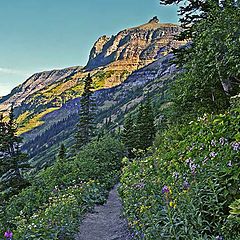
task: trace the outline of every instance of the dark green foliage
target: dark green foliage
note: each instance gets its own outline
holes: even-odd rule
[[[236,7],[240,4],[233,0],[222,0],[220,4],[220,0],[187,0],[189,1],[181,0],[160,0],[160,4],[168,5],[173,4],[179,4],[179,10],[178,12],[180,16],[180,21],[181,25],[184,29],[184,30],[179,37],[180,40],[188,39],[193,37],[194,27],[197,22],[208,17],[213,7],[213,6],[218,8],[220,10],[224,7]]]
[[[20,150],[20,146],[23,138],[17,136],[16,133],[17,129],[15,125],[13,111],[13,107],[10,113],[8,122],[3,122],[3,118],[0,116],[0,175],[0,185],[1,199],[7,199],[13,195],[16,194],[29,184],[27,180],[23,177],[23,171],[31,167],[30,166],[27,160],[27,155]]]
[[[77,151],[83,147],[85,145],[90,142],[90,141],[94,134],[94,126],[95,128],[94,121],[95,105],[93,97],[93,91],[92,87],[93,81],[89,73],[87,77],[85,80],[84,90],[80,101],[80,120],[77,126],[77,131],[75,136],[76,140],[75,148]]]
[[[133,150],[136,144],[136,138],[137,140],[136,131],[136,126],[134,122],[134,118],[133,118],[132,114],[130,114],[125,118],[124,125],[123,129],[121,133],[121,137],[124,144],[128,153],[128,155],[130,158],[134,157],[134,155]]]
[[[229,106],[229,98],[239,93],[240,75],[240,41],[239,37],[240,33],[240,9],[230,5],[222,9],[216,4],[209,9],[207,17],[197,22],[192,28],[194,32],[191,45],[177,54],[177,61],[185,71],[181,73],[173,84],[171,89],[173,105],[174,119],[179,121],[179,118],[186,117],[198,116],[204,113],[217,113],[225,111]]]
[[[6,220],[13,228],[15,238],[19,240],[32,239],[42,239],[46,240],[59,239],[63,239],[70,240],[78,230],[80,218],[96,204],[101,204],[106,200],[107,192],[116,182],[119,176],[124,149],[122,144],[116,139],[110,136],[106,136],[98,140],[91,142],[81,149],[77,157],[70,159],[66,159],[69,161],[56,161],[54,165],[38,173],[32,180],[32,185],[24,190],[19,194],[11,198],[6,207],[3,215],[0,210],[0,231],[3,232]]]
[[[59,161],[62,161],[66,159],[66,149],[64,144],[61,144],[59,151],[58,156],[57,156]]]
[[[123,200],[125,212],[130,225],[136,234],[134,239],[148,240],[153,239],[170,239],[174,240],[197,239],[220,239],[216,236],[221,236],[229,240],[240,240],[239,202],[240,192],[239,186],[240,168],[239,162],[240,140],[239,130],[240,122],[239,107],[224,114],[216,115],[206,115],[196,121],[179,125],[173,125],[168,129],[160,134],[156,151],[149,157],[132,161],[125,161],[126,165],[123,170],[121,193]]]
[[[153,142],[156,132],[154,121],[154,117],[152,104],[150,99],[148,96],[147,99],[145,103],[140,105],[140,107],[137,115],[136,124],[136,131],[138,139],[136,139],[137,149],[140,149],[145,150],[153,144]]]
[[[135,156],[134,151],[137,150],[145,150],[152,145],[155,135],[156,131],[154,121],[154,117],[152,104],[149,96],[144,103],[141,103],[138,109],[137,113],[135,117],[131,114],[125,118],[125,120],[123,130],[121,134],[122,139],[128,151],[128,153],[129,157],[133,157]]]

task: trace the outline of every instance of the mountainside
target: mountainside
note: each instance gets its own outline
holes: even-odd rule
[[[74,67],[61,70],[56,70],[35,74],[24,83],[16,88],[8,95],[4,97],[0,100],[0,111],[7,111],[12,104],[14,104],[14,112],[17,117],[17,122],[19,125],[19,134],[23,134],[24,138],[24,144],[23,149],[29,153],[31,158],[32,163],[41,166],[45,164],[41,156],[45,155],[45,159],[51,160],[61,141],[63,141],[68,145],[72,145],[74,127],[78,120],[79,99],[83,89],[83,81],[89,72],[93,78],[98,111],[98,117],[97,121],[101,126],[111,115],[111,119],[113,126],[121,123],[124,113],[133,108],[142,100],[142,94],[146,91],[152,92],[157,90],[159,94],[164,94],[165,84],[172,76],[175,71],[175,67],[168,62],[173,57],[169,53],[172,48],[176,48],[185,43],[174,39],[176,35],[180,33],[181,29],[178,25],[172,24],[161,24],[156,17],[145,24],[140,26],[121,31],[117,35],[110,38],[106,36],[99,38],[91,50],[88,63],[84,68],[78,67]]]
[[[81,69],[81,67],[69,67],[71,68],[67,68],[59,70],[46,71],[39,73],[34,74],[29,78],[22,84],[12,90],[10,94],[9,94],[4,97],[0,98],[0,111],[4,111],[8,109],[13,103],[15,107],[19,106],[30,96],[46,87],[47,87],[53,84],[61,81],[72,75]]]
[[[116,128],[122,124],[124,114],[133,109],[143,100],[143,95],[147,93],[158,98],[163,100],[165,96],[166,85],[173,79],[176,72],[176,67],[169,62],[174,57],[170,54],[161,58],[149,65],[139,70],[135,71],[129,76],[125,82],[118,86],[111,88],[96,91],[94,95],[96,100],[97,110],[97,118],[98,126],[100,126],[111,120],[109,128],[112,129]],[[40,127],[36,128],[31,131],[24,134],[25,142],[22,148],[30,154],[32,162],[38,166],[41,167],[46,164],[46,158],[51,162],[53,156],[58,152],[59,142],[64,141],[66,146],[71,147],[74,142],[74,127],[78,121],[78,114],[80,97],[74,99],[70,100],[60,108],[45,115],[42,119],[45,123]]]

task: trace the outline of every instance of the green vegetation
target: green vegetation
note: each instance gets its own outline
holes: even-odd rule
[[[24,170],[30,168],[27,159],[27,155],[21,152],[20,147],[23,139],[19,137],[15,134],[17,130],[15,125],[13,111],[12,107],[9,116],[9,121],[5,122],[3,121],[3,117],[4,116],[0,115],[0,171],[0,200],[3,204],[12,196],[19,193],[22,189],[29,185],[29,182],[24,178],[23,174]]]
[[[59,108],[49,108],[45,110],[26,121],[26,118],[28,114],[26,111],[24,114],[20,115],[20,119],[18,117],[17,122],[22,122],[19,120],[24,119],[26,122],[23,126],[18,129],[17,134],[20,135],[33,129],[44,124],[44,120],[43,122],[42,119],[45,115],[58,109]]]
[[[165,107],[160,109],[163,119],[160,124],[153,148],[144,156],[130,160],[125,158],[120,191],[123,201],[125,215],[133,232],[134,239],[144,239],[148,240],[163,239],[183,240],[188,239],[222,239],[235,240],[240,239],[239,199],[240,169],[239,161],[240,141],[239,129],[240,123],[240,114],[239,95],[239,70],[240,62],[239,53],[240,9],[231,1],[224,1],[223,7],[218,5],[218,1],[188,1],[181,9],[183,27],[187,30],[180,36],[185,38],[191,36],[191,43],[186,47],[176,51],[176,63],[184,69],[171,84],[169,103],[164,103]],[[133,125],[133,121],[130,117],[126,122],[128,127]],[[182,1],[171,1],[160,1],[169,4]],[[135,143],[138,138],[133,136],[130,143]],[[230,108],[230,98],[234,102]],[[199,15],[194,10],[200,10]]]
[[[54,165],[38,173],[31,181],[31,186],[25,189],[19,194],[13,197],[0,212],[0,226],[1,232],[10,226],[14,231],[14,237],[19,240],[32,239],[42,239],[46,240],[61,239],[72,239],[73,235],[78,229],[79,221],[85,212],[90,209],[97,203],[103,203],[106,198],[108,190],[116,183],[118,177],[124,150],[122,144],[117,140],[110,136],[106,136],[98,141],[93,141],[83,148],[77,157],[63,161],[56,161]]]
[[[110,108],[101,108],[96,116],[93,91],[104,86],[106,79],[114,77],[113,82],[119,77],[124,78],[130,73],[126,70],[120,72],[99,70],[92,79],[90,73],[84,81],[71,78],[60,84],[36,94],[32,104],[28,103],[31,108],[19,115],[17,121],[20,125],[19,134],[26,132],[42,124],[42,117],[55,110],[69,99],[82,95],[80,102],[80,119],[76,130],[67,127],[76,125],[76,100],[67,110],[73,114],[64,119],[64,107],[58,114],[59,121],[52,125],[31,142],[28,147],[33,155],[39,157],[35,171],[29,172],[24,171],[29,165],[25,154],[20,151],[21,139],[17,137],[12,112],[6,123],[0,117],[0,231],[6,230],[9,226],[13,230],[15,238],[19,240],[34,239],[50,240],[55,239],[72,239],[85,213],[93,208],[95,204],[105,203],[108,192],[120,178],[121,183],[120,192],[123,202],[125,215],[128,220],[134,239],[151,240],[169,239],[176,240],[195,239],[236,240],[240,239],[240,167],[239,162],[240,140],[240,102],[239,98],[240,68],[240,24],[240,8],[231,1],[224,1],[221,6],[217,0],[209,1],[188,1],[180,8],[181,20],[184,31],[180,37],[185,40],[191,38],[191,42],[184,47],[175,51],[175,62],[181,69],[174,80],[173,73],[143,87],[133,86],[129,92],[127,88],[110,98],[110,91],[103,92],[102,101],[106,98],[105,107],[109,104]],[[97,137],[93,138],[96,123],[102,126]],[[58,153],[53,163],[47,156],[53,152]],[[164,4],[179,3],[184,1],[162,0]],[[161,81],[171,83],[170,91],[166,91],[167,85],[163,85]],[[74,145],[76,156],[66,150]],[[38,147],[43,149],[41,157],[35,147],[36,141]],[[143,94],[149,90],[153,101],[149,96],[145,99]],[[42,103],[48,103],[47,109],[41,107]],[[127,113],[124,123],[122,128],[123,115]],[[56,147],[64,138],[65,143]],[[113,131],[115,136],[106,134]],[[72,137],[75,133],[75,145]],[[127,95],[121,98],[121,93]]]
[[[122,140],[125,145],[128,152],[128,156],[131,158],[135,157],[136,153],[137,150],[141,150],[146,151],[153,143],[154,138],[156,133],[156,130],[154,120],[154,116],[152,104],[149,96],[148,96],[145,103],[141,103],[135,116],[131,114],[125,118],[125,120],[123,128],[121,135]]]
[[[125,212],[131,226],[134,230],[136,234],[136,239],[214,239],[219,235],[224,235],[225,239],[239,239],[240,235],[239,230],[239,223],[228,218],[229,214],[229,205],[240,197],[239,184],[240,171],[239,160],[240,140],[239,131],[240,121],[239,108],[227,113],[220,115],[205,115],[204,117],[185,125],[179,126],[173,126],[157,136],[156,141],[157,151],[151,156],[140,160],[138,159],[128,163],[123,170],[121,193],[123,200]]]
[[[82,96],[80,100],[80,114],[79,112],[80,118],[79,123],[78,123],[76,132],[75,137],[76,142],[74,147],[77,151],[83,147],[85,145],[90,142],[94,134],[94,130],[95,126],[94,124],[95,118],[95,105],[93,97],[93,89],[92,84],[93,86],[93,81],[89,73],[87,77],[85,80],[84,86],[84,90]]]
[[[219,113],[225,110],[229,107],[229,102],[230,98],[239,92],[240,74],[239,68],[240,64],[239,51],[240,42],[239,37],[239,32],[240,8],[230,5],[223,9],[216,4],[213,4],[211,9],[208,9],[208,13],[207,17],[195,23],[193,28],[194,34],[192,41],[191,47],[184,49],[177,53],[177,62],[184,68],[184,72],[178,77],[172,88],[172,92],[175,109],[174,119],[183,115],[191,115],[195,116],[206,113]]]

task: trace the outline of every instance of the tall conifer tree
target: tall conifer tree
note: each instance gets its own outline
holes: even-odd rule
[[[134,122],[134,119],[132,115],[130,115],[125,118],[123,129],[121,133],[121,137],[124,144],[127,150],[128,154],[128,155],[130,158],[134,157],[133,149],[137,147],[136,140],[136,126]]]
[[[66,160],[66,148],[64,144],[61,144],[57,157],[60,162],[62,162],[65,158]]]
[[[23,171],[31,167],[27,159],[27,154],[21,152],[20,146],[22,142],[22,138],[16,135],[17,130],[14,119],[13,108],[11,110],[9,117],[9,121],[5,124],[1,116],[0,123],[0,134],[2,138],[0,140],[0,164],[1,168],[0,185],[0,190],[5,198],[8,198],[13,195],[18,193],[18,192],[29,184],[27,180],[23,177]]]
[[[138,109],[137,115],[134,117],[131,115],[127,116],[125,119],[123,130],[121,134],[122,139],[128,151],[128,155],[130,158],[135,156],[133,149],[140,150],[144,150],[144,151],[153,144],[153,141],[155,136],[156,130],[154,122],[154,116],[153,109],[150,97],[148,95],[146,101],[147,102],[141,104]]]
[[[95,109],[95,102],[93,98],[93,81],[89,73],[86,79],[85,80],[84,89],[80,102],[80,118],[79,122],[77,126],[77,131],[75,136],[76,140],[75,148],[77,151],[83,147],[85,145],[90,142],[90,141],[94,135],[94,131],[95,123],[94,125]]]

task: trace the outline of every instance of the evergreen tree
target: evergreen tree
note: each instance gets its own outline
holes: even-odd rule
[[[137,139],[136,144],[137,142],[137,149],[140,149],[145,150],[153,144],[153,142],[155,135],[156,131],[154,121],[154,115],[150,97],[148,95],[145,103],[140,105],[137,116],[136,125]]]
[[[13,112],[13,108],[11,108],[8,122],[4,123],[1,116],[0,123],[0,135],[2,134],[0,141],[0,164],[1,168],[0,185],[0,190],[4,198],[8,198],[13,195],[18,193],[23,188],[29,185],[29,182],[25,179],[23,175],[23,171],[31,167],[27,160],[27,155],[20,150],[20,146],[22,142],[22,138],[16,135],[17,129],[15,124]]]
[[[136,141],[136,125],[135,125],[133,116],[130,113],[125,119],[123,129],[121,133],[121,138],[126,148],[129,157],[132,158],[134,157],[133,148],[134,150],[137,146]]]
[[[58,154],[57,158],[58,158],[59,161],[62,161],[66,159],[66,149],[64,144],[61,144]]]
[[[179,38],[181,40],[192,38],[194,30],[194,27],[197,22],[208,17],[213,7],[217,7],[220,9],[231,6],[232,7],[238,7],[239,5],[239,0],[187,0],[189,1],[181,0],[160,0],[160,4],[167,5],[175,4],[179,4],[179,10],[178,12],[180,16],[180,21],[181,25],[184,29]]]
[[[80,120],[77,126],[77,132],[75,136],[76,141],[75,148],[77,151],[83,147],[85,145],[90,142],[90,141],[94,135],[94,131],[95,123],[94,125],[95,109],[95,103],[93,97],[93,86],[92,88],[93,81],[89,73],[86,79],[85,80],[84,89],[80,102]]]
[[[148,147],[152,146],[154,138],[155,138],[156,130],[154,122],[154,115],[150,97],[148,96],[145,103],[141,103],[138,109],[138,110],[137,114],[135,118],[131,115],[127,116],[125,119],[124,126],[121,134],[122,140],[126,147],[128,152],[129,157],[135,157],[134,150],[134,149],[139,150],[147,150]]]
[[[226,110],[229,106],[230,97],[239,93],[240,78],[239,67],[240,63],[239,48],[240,44],[239,40],[240,24],[239,26],[240,16],[240,8],[230,4],[226,8],[226,1],[223,10],[216,4],[211,7],[208,12],[208,16],[192,26],[194,33],[191,47],[181,54],[181,64],[185,71],[181,73],[173,83],[171,89],[174,112],[173,120],[178,120],[187,115],[191,118],[206,113],[218,113]]]

